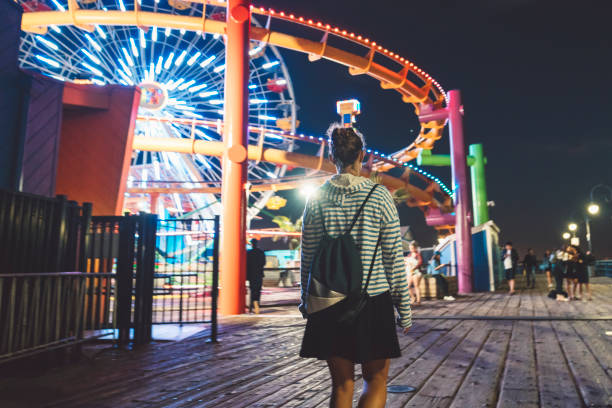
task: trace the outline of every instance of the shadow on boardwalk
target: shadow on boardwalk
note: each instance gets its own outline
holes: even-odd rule
[[[571,407],[612,405],[612,336],[605,334],[612,332],[612,280],[599,279],[593,286],[594,298],[592,302],[556,302],[545,297],[545,285],[511,296],[501,293],[480,293],[462,297],[454,302],[428,301],[414,310],[415,322],[409,334],[399,338],[404,355],[391,363],[390,384],[410,385],[417,388],[416,392],[404,394],[389,394],[387,407],[428,407]],[[79,362],[43,371],[37,367],[29,367],[3,374],[0,380],[0,407],[9,407],[326,407],[330,385],[325,363],[298,358],[298,354],[304,322],[295,312],[295,307],[268,308],[265,315],[224,318],[221,323],[221,344],[207,345],[205,331],[179,342],[155,343],[132,352],[109,349],[107,345],[86,348],[86,357]],[[362,387],[361,378],[357,375],[357,391]]]

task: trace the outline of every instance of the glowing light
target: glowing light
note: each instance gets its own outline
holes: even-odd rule
[[[577,230],[578,227],[577,224],[573,223],[571,223],[568,225],[568,229],[573,232]]]
[[[206,91],[208,92],[203,92],[198,95],[203,98],[204,98],[216,95],[220,94],[219,93],[218,91]]]
[[[125,73],[130,73],[131,71],[130,69],[127,65],[122,59],[118,59],[118,61],[124,69]],[[120,71],[119,71],[120,73],[122,72]],[[129,74],[128,75],[129,78]]]
[[[213,70],[215,73],[219,73],[223,71],[224,69],[225,71],[225,64],[218,66],[213,69]]]
[[[187,51],[183,51],[176,60],[175,63],[176,66],[180,66],[183,62],[187,53]]]
[[[168,83],[166,87],[167,87],[168,90],[173,90],[177,88],[178,86],[184,82],[184,78],[181,78],[174,82],[170,85],[170,83]]]
[[[144,31],[145,30],[139,29],[140,38],[140,42],[141,48],[145,49],[146,47],[146,41]]]
[[[52,0],[53,4],[57,7],[57,9],[63,12],[67,11],[65,10],[67,9],[56,0]]]
[[[102,39],[106,39],[106,34],[99,25],[96,25],[95,28],[98,34]]]
[[[600,209],[599,205],[594,203],[591,203],[588,207],[587,209],[590,214],[595,215],[599,213]]]
[[[100,76],[104,76],[102,72],[98,69],[84,62],[83,62],[80,64],[95,74]]]
[[[182,91],[193,85],[196,81],[195,80],[191,80],[189,81],[184,83],[177,88]]]
[[[151,62],[149,68],[149,75],[150,81],[154,81],[155,79],[154,74],[155,76],[155,66],[154,62]]]
[[[263,47],[259,46],[254,48],[249,51],[249,56],[253,56],[260,52],[261,51]]]
[[[38,35],[38,36],[35,37],[37,41],[42,43],[49,48],[50,48],[57,51],[59,48],[56,44],[48,40],[43,37]]]
[[[126,8],[124,4],[123,0],[119,0],[119,4],[121,11],[125,12],[126,10]]]
[[[187,62],[187,64],[188,66],[192,66],[199,57],[201,54],[201,52],[198,52],[192,56]]]
[[[152,41],[155,42],[157,41],[157,27],[153,27],[152,32]]]
[[[57,26],[56,25],[53,25],[49,26],[52,30],[58,33],[61,33],[61,29]]]
[[[97,57],[85,49],[82,49],[82,52],[90,59],[95,63],[97,64],[101,64],[101,60]]]
[[[134,62],[130,55],[129,54],[125,47],[122,47],[122,50],[129,66],[132,67],[134,66]]]
[[[34,56],[39,60],[53,67],[58,68],[60,67],[60,64],[58,62],[47,57],[46,57],[39,55]]]
[[[165,30],[165,35],[166,37],[170,36],[171,32],[171,28],[169,27],[168,26]]]
[[[200,65],[203,68],[210,64],[210,63],[216,59],[216,56],[213,55],[205,59]]]
[[[285,79],[279,79],[274,82],[278,85],[285,85],[287,84],[287,80]]]
[[[92,83],[93,83],[100,86],[104,86],[106,84],[104,80],[96,78],[94,78],[92,79]]]
[[[189,92],[193,93],[203,89],[207,87],[207,84],[202,84],[200,85],[194,86],[190,88],[189,87]]]
[[[174,58],[174,52],[171,52],[169,55],[169,56],[164,65],[164,68],[168,70],[171,65]]]
[[[257,117],[262,120],[275,121],[277,120],[277,118],[272,116],[261,114]]]
[[[562,234],[562,238],[566,240],[570,239],[571,235],[570,233],[566,232]]]
[[[220,105],[224,104],[224,101],[221,99],[213,99],[215,100],[210,100],[209,103],[213,105]]]
[[[216,40],[220,38],[220,34],[214,34],[213,36],[213,40],[214,39]]]
[[[55,79],[63,82],[67,80],[66,79],[60,76],[56,75],[52,75],[51,77]]]
[[[248,89],[253,89],[257,88],[257,85],[255,84],[250,84],[252,85],[248,85]]]
[[[253,98],[249,100],[250,105],[251,104],[257,104],[266,103],[269,101],[266,99]]]
[[[185,29],[180,29],[180,34],[183,35],[187,32],[186,31]]]
[[[137,57],[139,56],[138,49],[135,44],[135,42],[133,38],[130,38],[129,40],[131,47],[132,52],[135,57]]]
[[[89,42],[94,48],[94,49],[99,52],[103,49],[102,48],[89,34],[85,34],[85,36]]]
[[[278,61],[271,61],[273,62],[269,62],[262,65],[262,68],[267,69],[269,69],[280,64],[280,62]]]
[[[155,71],[156,75],[159,75],[161,72],[163,61],[163,56],[160,56],[156,65]]]

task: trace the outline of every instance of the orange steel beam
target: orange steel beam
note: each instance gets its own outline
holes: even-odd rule
[[[219,157],[223,155],[224,147],[223,143],[210,141],[174,138],[160,138],[140,136],[134,136],[133,150],[176,152],[190,154],[196,153],[206,155]],[[324,159],[321,164],[319,157],[269,148],[265,148],[260,152],[257,146],[248,145],[248,160],[260,160],[275,164],[313,169],[317,169],[329,173],[336,173],[336,168],[330,160]],[[385,174],[378,174],[383,184],[393,191],[402,188],[406,190],[411,197],[410,205],[439,207],[431,193],[420,189],[398,178]],[[362,175],[367,177],[372,173],[364,168]]]
[[[223,315],[243,314],[245,310],[246,282],[246,199],[245,185],[247,178],[248,114],[249,42],[250,16],[250,0],[229,0],[227,7],[227,16],[226,65],[224,89],[225,101],[222,164],[222,199],[220,262],[220,278],[221,288],[219,312]]]
[[[176,187],[133,187],[127,189],[127,192],[131,194],[157,194],[155,193],[171,194],[175,193],[182,194],[221,194],[221,187],[198,187],[194,188]],[[287,181],[282,181],[280,180],[276,182],[272,181],[260,184],[251,185],[248,189],[251,192],[276,191],[291,190],[303,186],[306,182],[310,184],[321,184],[323,181],[321,177],[314,178],[302,178],[301,180]]]

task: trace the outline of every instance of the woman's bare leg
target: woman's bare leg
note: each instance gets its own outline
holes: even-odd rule
[[[390,359],[381,359],[379,360],[373,360],[366,363],[362,364],[362,369],[364,384],[363,389],[358,406],[360,408],[384,408],[385,406],[387,393],[387,379],[390,363]]]
[[[415,292],[416,296],[416,303],[419,304],[420,304],[421,300],[421,296],[420,287],[421,276],[415,276],[413,281],[414,281]]]
[[[351,408],[354,389],[354,363],[347,359],[339,357],[331,357],[327,362],[331,374],[332,384],[332,392],[330,400],[330,408]]]

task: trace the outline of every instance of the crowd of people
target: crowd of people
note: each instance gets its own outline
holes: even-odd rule
[[[533,249],[529,249],[523,260],[523,266],[525,274],[527,288],[535,288],[536,280],[536,273],[538,269],[545,273],[549,290],[549,297],[560,301],[581,300],[592,300],[592,295],[589,280],[595,259],[590,251],[583,252],[578,245],[565,245],[553,251],[546,250],[542,260],[538,260]],[[515,282],[516,274],[519,268],[519,254],[513,247],[512,242],[507,242],[503,248],[502,259],[510,296],[515,293]]]

